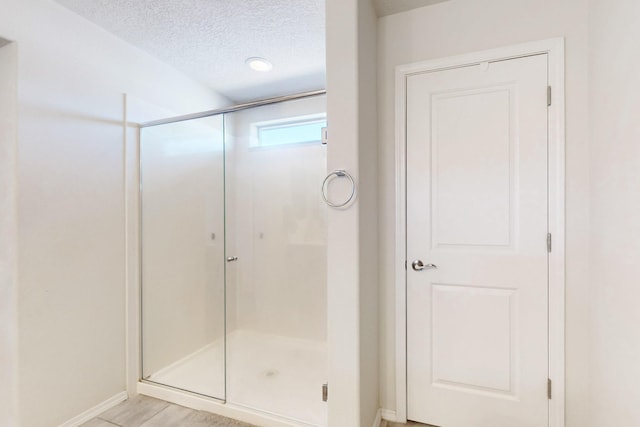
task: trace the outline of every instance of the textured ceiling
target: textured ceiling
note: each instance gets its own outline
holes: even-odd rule
[[[449,0],[373,0],[378,16],[385,16],[402,12],[409,10],[434,4]]]
[[[59,3],[121,38],[180,70],[235,101],[241,101],[323,88],[325,84],[325,27],[324,0],[55,0]],[[254,56],[264,57],[273,63],[273,70],[267,73],[258,73],[245,66],[245,59]]]
[[[119,37],[169,64],[236,102],[325,88],[325,0],[55,0],[59,3]],[[372,0],[380,17],[442,2],[448,0]],[[245,59],[255,56],[266,58],[273,63],[273,70],[267,73],[258,73],[245,66]]]

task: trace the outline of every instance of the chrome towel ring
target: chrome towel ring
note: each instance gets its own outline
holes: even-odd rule
[[[344,170],[334,170],[326,176],[322,184],[321,192],[323,199],[328,206],[336,208],[344,207],[352,201],[354,197],[356,189],[355,181],[351,175]],[[334,203],[328,200],[326,193],[326,186],[328,182],[333,176],[341,178],[346,177],[350,181],[352,189],[351,188],[351,193],[347,199],[347,200],[341,203]]]

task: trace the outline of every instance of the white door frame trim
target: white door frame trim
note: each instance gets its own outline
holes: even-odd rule
[[[396,422],[407,422],[407,335],[406,244],[406,82],[408,77],[413,74],[456,68],[486,62],[511,59],[538,54],[548,54],[548,80],[553,92],[552,104],[548,110],[548,228],[553,237],[552,251],[549,255],[549,307],[549,377],[552,381],[553,389],[552,397],[549,401],[549,427],[564,427],[565,401],[565,349],[564,344],[565,324],[565,137],[564,38],[554,38],[440,59],[435,59],[396,67],[395,78],[396,119],[395,124],[396,172],[395,284],[396,306]]]

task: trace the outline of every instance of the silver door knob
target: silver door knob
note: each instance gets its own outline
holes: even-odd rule
[[[412,265],[412,269],[415,271],[420,271],[426,269],[437,269],[437,266],[434,264],[424,264],[422,260],[414,260],[411,265]]]
[[[237,256],[229,256],[231,257],[227,257],[226,260],[227,262],[231,262],[239,260]]]

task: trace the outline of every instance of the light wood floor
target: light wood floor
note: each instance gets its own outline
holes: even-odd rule
[[[85,423],[81,427],[201,427],[257,427],[242,422],[203,411],[198,411],[146,396],[140,395],[125,401],[101,414],[97,417]],[[430,426],[413,422],[402,424],[383,421],[379,427],[430,427]]]
[[[84,424],[80,427],[195,427],[256,427],[249,424],[206,412],[194,410],[149,397],[139,395],[123,402],[115,407],[108,410]]]

